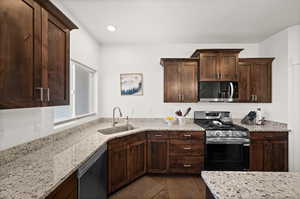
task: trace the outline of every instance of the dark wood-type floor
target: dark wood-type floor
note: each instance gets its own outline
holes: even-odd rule
[[[117,192],[111,195],[109,199],[205,199],[205,191],[206,187],[203,181],[199,175],[199,177],[195,176],[144,176],[135,181],[131,184],[121,189]]]

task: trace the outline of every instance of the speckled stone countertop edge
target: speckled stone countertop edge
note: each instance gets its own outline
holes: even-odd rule
[[[64,136],[70,134],[75,133],[81,129],[92,125],[96,125],[98,123],[107,123],[111,122],[111,118],[98,118],[91,121],[73,127],[67,128],[54,134],[44,137],[25,143],[16,146],[0,151],[0,166],[14,160],[31,152],[37,151],[46,145],[54,142]],[[132,118],[129,122],[140,124],[147,124],[147,128],[140,128],[136,133],[143,131],[190,131],[190,128],[186,129],[176,124],[169,126],[165,124],[162,128],[151,128],[149,124],[154,123],[160,123],[161,127],[164,123],[164,120],[161,118]],[[240,123],[240,119],[233,119],[234,123],[249,129],[249,132],[292,132],[287,128],[287,124],[278,122],[268,121],[267,122],[268,125],[245,125]],[[193,124],[193,118],[187,118],[187,123],[191,125]],[[194,126],[195,130],[204,131],[204,129],[198,126]],[[104,128],[110,128],[108,126]],[[124,135],[119,135],[120,137]]]
[[[215,199],[247,199],[258,198],[262,199],[277,198],[287,198],[296,199],[300,198],[300,192],[299,188],[300,182],[300,172],[275,172],[233,171],[202,171],[201,176],[204,182],[211,193]]]
[[[188,121],[186,125],[179,126],[179,125],[168,126],[168,125],[164,123],[162,119],[145,119],[131,120],[131,124],[137,129],[111,135],[101,135],[96,131],[102,129],[111,127],[111,124],[102,119],[99,119],[65,130],[54,135],[49,138],[42,138],[39,147],[36,148],[31,146],[28,142],[26,145],[30,149],[27,154],[22,150],[22,156],[26,161],[26,156],[31,157],[27,160],[37,159],[36,158],[40,157],[43,152],[43,148],[47,148],[47,145],[59,146],[62,145],[61,140],[65,139],[67,142],[71,140],[74,141],[72,138],[68,138],[68,136],[72,137],[78,134],[85,133],[85,135],[89,135],[89,133],[85,132],[88,128],[96,126],[98,128],[92,129],[90,137],[95,136],[98,140],[96,144],[92,150],[88,150],[88,153],[83,156],[79,156],[80,161],[77,162],[70,167],[62,168],[61,167],[62,171],[66,171],[59,180],[57,180],[47,188],[43,187],[45,189],[43,193],[38,196],[38,198],[44,198],[50,193],[75,171],[98,150],[101,146],[105,144],[109,141],[113,139],[130,135],[142,132],[155,131],[204,131],[204,129],[197,125],[189,121],[193,120]],[[15,167],[22,169],[20,162],[14,165],[14,160],[6,162]],[[79,143],[77,142],[72,143],[66,148],[68,149],[74,147]],[[81,141],[88,140],[89,136],[80,140]],[[6,171],[1,169],[0,178],[1,180],[1,174]],[[58,154],[53,153],[53,159],[55,155],[60,155],[58,151]],[[18,157],[16,157],[15,161],[18,162]],[[27,176],[30,178],[35,178],[32,176]],[[0,198],[2,199],[1,194],[1,189],[0,192]],[[91,141],[86,141],[87,143],[90,142],[95,143]],[[14,174],[14,171],[9,171],[13,174]],[[6,199],[11,197],[9,197],[2,197]],[[35,158],[34,154],[38,154]],[[18,146],[14,148],[17,150]],[[0,185],[2,185],[1,181],[0,179]],[[282,129],[281,132],[286,130]],[[13,198],[19,198],[17,197],[12,197]],[[1,151],[0,154],[1,157]]]

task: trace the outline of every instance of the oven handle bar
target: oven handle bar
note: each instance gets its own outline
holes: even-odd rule
[[[226,139],[214,138],[207,138],[206,140],[206,144],[241,144],[245,146],[250,146],[250,139],[243,138],[231,139],[233,138],[229,139],[224,138]]]

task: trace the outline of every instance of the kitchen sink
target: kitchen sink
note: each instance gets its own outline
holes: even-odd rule
[[[101,134],[108,135],[118,133],[119,133],[123,132],[128,131],[136,129],[131,125],[123,125],[121,126],[114,127],[98,130],[98,132],[100,132]]]

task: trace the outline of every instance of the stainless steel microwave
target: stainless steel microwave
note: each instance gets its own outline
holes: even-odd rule
[[[237,100],[238,100],[238,82],[226,81],[207,81],[199,82],[199,101],[206,102],[233,102]]]

